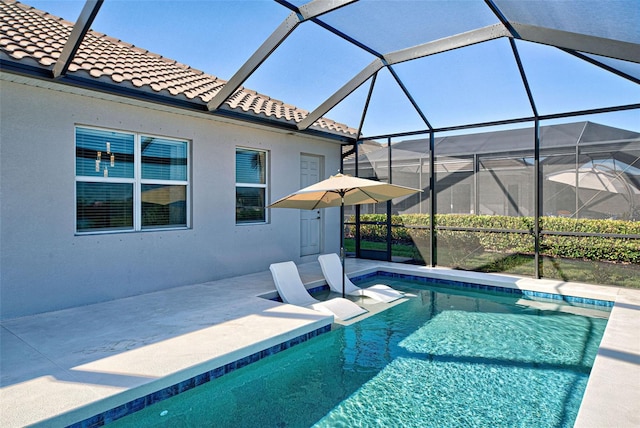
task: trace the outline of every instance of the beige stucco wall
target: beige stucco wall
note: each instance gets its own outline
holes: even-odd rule
[[[325,177],[339,169],[339,145],[335,142],[216,120],[207,115],[186,114],[178,109],[157,109],[150,105],[90,97],[86,94],[62,92],[55,84],[50,88],[36,87],[37,81],[24,78],[20,83],[1,81],[0,188],[0,254],[1,315],[3,319],[124,297],[166,288],[208,281],[268,269],[269,263],[287,260],[300,261],[299,211],[286,209],[271,211],[269,224],[235,226],[235,147],[242,146],[268,150],[270,154],[270,201],[299,189],[299,161],[301,153],[323,156]],[[75,125],[87,125],[191,140],[192,216],[191,229],[86,235],[75,234]],[[323,251],[338,251],[338,213],[332,209],[323,211]]]

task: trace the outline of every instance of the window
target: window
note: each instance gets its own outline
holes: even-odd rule
[[[267,152],[263,151],[241,148],[236,148],[236,224],[255,223],[262,223],[266,222],[266,211],[265,206],[267,186],[267,177],[266,170]]]
[[[78,233],[91,232],[125,231],[165,228],[187,228],[187,199],[189,183],[188,178],[188,142],[138,134],[111,131],[91,128],[76,127],[76,229]]]

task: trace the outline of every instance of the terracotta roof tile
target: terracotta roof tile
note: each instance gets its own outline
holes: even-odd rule
[[[68,72],[102,80],[107,79],[116,85],[127,85],[146,91],[178,97],[205,104],[225,85],[226,81],[170,59],[98,32],[89,31],[68,68]],[[33,64],[52,70],[61,53],[74,24],[49,14],[13,0],[0,0],[0,55],[11,60]],[[242,87],[224,102],[226,108],[248,112],[290,122],[299,122],[309,115],[306,111]],[[313,125],[327,130],[354,136],[357,130],[322,117]]]

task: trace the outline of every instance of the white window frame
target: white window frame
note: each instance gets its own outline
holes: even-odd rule
[[[265,180],[265,184],[255,183],[248,183],[238,182],[236,176],[235,183],[235,190],[237,196],[237,187],[246,187],[261,188],[265,190],[264,205],[264,220],[238,222],[236,217],[235,222],[236,226],[258,225],[267,224],[269,223],[269,211],[267,208],[268,204],[270,175],[269,173],[270,155],[270,151],[263,149],[258,149],[253,147],[241,146],[236,146],[234,153],[234,174],[236,173],[237,149],[263,153],[265,156],[265,163],[264,168]]]
[[[167,137],[144,132],[136,132],[82,125],[74,125],[74,154],[77,147],[76,135],[79,129],[89,129],[133,135],[134,139],[134,178],[129,178],[94,176],[79,176],[74,170],[75,183],[81,182],[96,183],[125,183],[133,185],[133,227],[129,229],[97,230],[79,231],[77,227],[78,217],[76,208],[74,212],[76,235],[108,234],[155,231],[183,230],[191,228],[191,140]],[[185,186],[186,200],[186,225],[157,227],[142,227],[142,200],[141,193],[143,184],[176,185]],[[160,138],[164,140],[186,143],[187,164],[186,169],[186,180],[170,180],[142,179],[142,150],[141,145],[143,137]],[[74,201],[77,206],[77,186],[74,186]]]

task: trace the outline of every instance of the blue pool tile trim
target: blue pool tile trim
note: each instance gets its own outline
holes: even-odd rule
[[[453,280],[428,277],[383,271],[377,271],[350,278],[355,282],[369,279],[376,276],[386,277],[410,280],[436,285],[465,288],[474,290],[499,292],[524,296],[530,298],[538,298],[563,301],[564,303],[575,304],[588,305],[607,308],[612,308],[615,302],[611,301],[586,298],[575,296],[568,296],[551,293],[546,293],[528,290],[524,290],[516,288],[504,287],[483,284],[479,284]]]
[[[417,281],[435,285],[455,287],[481,291],[498,292],[517,295],[532,298],[538,298],[563,301],[564,303],[587,305],[608,308],[612,308],[615,302],[611,301],[585,298],[576,296],[568,296],[551,293],[546,293],[529,290],[524,290],[516,288],[497,286],[445,279],[420,276],[403,273],[396,273],[384,271],[376,271],[356,276],[350,278],[354,282],[363,281],[377,276],[394,278]],[[328,290],[327,284],[308,289],[309,293],[312,294]],[[282,302],[281,297],[277,295],[269,300]]]
[[[331,323],[317,329],[255,353],[243,358],[198,375],[179,383],[139,398],[107,411],[68,426],[67,428],[89,428],[102,426],[164,400],[201,385],[255,362],[304,342],[321,334],[331,331]]]

